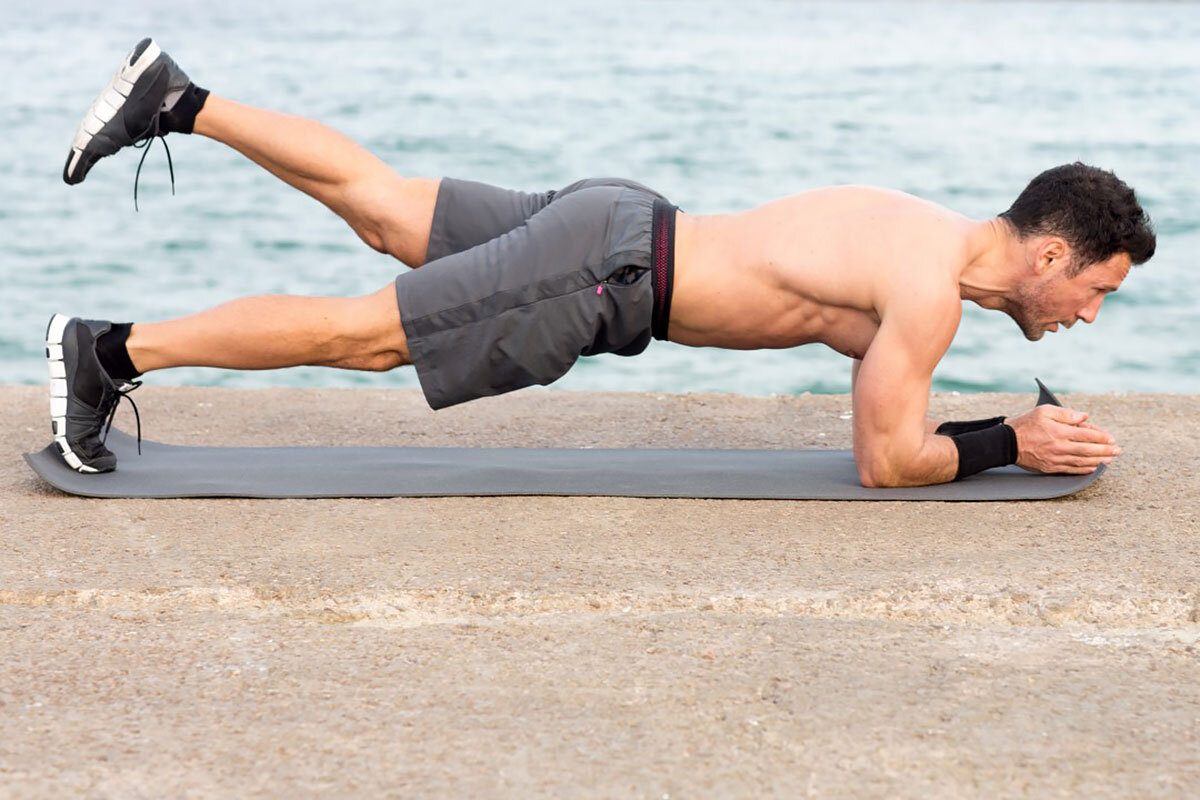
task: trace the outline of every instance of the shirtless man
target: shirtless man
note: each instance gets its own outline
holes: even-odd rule
[[[963,299],[1009,314],[1031,341],[1081,320],[1091,323],[1131,268],[1154,255],[1155,235],[1132,190],[1110,173],[1077,163],[1049,170],[1035,178],[1007,212],[980,222],[901,192],[855,185],[800,193],[739,214],[686,215],[644,185],[617,179],[583,180],[556,192],[522,193],[454,179],[405,178],[340,134],[314,121],[240,105],[199,88],[148,38],[132,51],[80,124],[64,169],[66,183],[80,183],[97,159],[158,135],[196,132],[232,147],[342,217],[366,244],[413,267],[374,293],[355,298],[264,296],[243,298],[176,321],[119,324],[54,315],[47,330],[52,426],[65,461],[81,473],[113,470],[117,462],[102,442],[118,402],[143,372],[187,365],[249,370],[311,365],[380,371],[413,364],[430,407],[438,408],[557,379],[583,354],[640,354],[654,337],[690,345],[752,350],[822,343],[853,359],[854,453],[861,481],[869,487],[934,484],[1011,462],[1041,472],[1089,473],[1121,453],[1112,436],[1089,423],[1085,413],[1045,405],[1015,417],[939,425],[926,419],[932,372],[957,332]]]

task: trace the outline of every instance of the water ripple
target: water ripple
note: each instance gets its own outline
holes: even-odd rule
[[[1200,236],[1200,5],[1079,4],[780,3],[771,1],[583,4],[582,0],[407,4],[404,13],[380,14],[377,2],[295,0],[283,15],[279,3],[149,6],[141,19],[200,83],[249,103],[317,116],[344,131],[407,175],[456,175],[529,190],[556,187],[590,174],[626,174],[662,190],[693,213],[730,211],[826,183],[864,182],[904,189],[980,218],[1006,207],[1034,173],[1077,157],[1114,170],[1138,188],[1158,227],[1159,254],[1106,303],[1098,323],[1028,344],[1004,316],[968,308],[957,342],[935,374],[935,390],[1027,390],[1034,370],[1067,390],[1200,391],[1200,357],[1195,349],[1200,293],[1193,267]],[[58,173],[79,114],[132,39],[126,21],[85,0],[32,5],[7,21],[0,42],[8,62],[0,120],[9,135],[0,162],[0,275],[6,300],[0,321],[0,359],[6,380],[42,381],[38,339],[54,310],[146,320],[174,317],[248,293],[360,294],[387,283],[398,265],[365,249],[345,223],[228,149],[201,138],[171,137],[179,197],[171,198],[163,157],[152,155],[143,174],[142,213],[132,214],[133,155],[123,154],[97,165],[83,187],[65,188]],[[657,343],[638,359],[590,358],[559,385],[566,387],[770,392],[847,391],[848,363],[822,347],[760,354],[702,350]],[[312,369],[238,374],[217,370],[179,370],[154,380],[229,385],[417,385],[411,370],[375,376]],[[61,45],[52,60],[37,45],[49,31]]]

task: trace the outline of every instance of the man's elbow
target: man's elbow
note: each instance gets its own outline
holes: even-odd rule
[[[899,463],[881,456],[856,458],[856,463],[860,484],[866,488],[891,488],[918,485],[923,482],[908,473]]]
[[[895,474],[859,470],[859,478],[860,482],[863,487],[872,489],[879,488],[893,488],[912,485]]]
[[[898,470],[884,459],[874,458],[859,458],[857,462],[857,468],[860,484],[866,488],[884,488],[904,485]]]
[[[866,488],[881,488],[878,477],[871,471],[860,466],[858,469],[858,473],[860,484]]]

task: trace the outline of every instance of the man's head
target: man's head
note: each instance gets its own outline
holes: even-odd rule
[[[1009,209],[1000,215],[1024,247],[1029,276],[1016,287],[1010,314],[1029,339],[1036,340],[1060,324],[1070,327],[1079,318],[1092,323],[1106,294],[1117,289],[1132,265],[1147,262],[1155,252],[1156,238],[1149,218],[1137,200],[1135,192],[1111,172],[1077,162],[1047,170],[1034,178]]]

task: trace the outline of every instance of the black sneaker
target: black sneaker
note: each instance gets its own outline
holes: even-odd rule
[[[114,381],[101,366],[95,347],[96,339],[111,329],[111,322],[71,318],[56,313],[49,322],[46,337],[46,349],[50,378],[50,407],[54,440],[63,458],[70,467],[81,473],[109,472],[116,468],[116,456],[105,447],[104,442],[120,399],[139,385],[140,381]],[[135,415],[138,419],[138,437],[140,453],[140,417],[134,404]]]
[[[160,115],[173,107],[189,84],[189,78],[150,37],[141,41],[122,63],[119,69],[85,114],[76,132],[63,172],[64,182],[73,185],[82,182],[95,162],[127,146],[165,134],[160,128]]]

